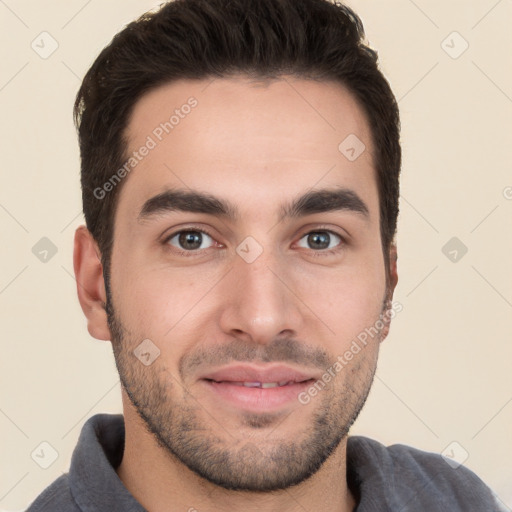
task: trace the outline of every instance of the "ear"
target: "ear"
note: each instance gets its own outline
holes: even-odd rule
[[[79,301],[82,309],[88,321],[88,332],[95,338],[101,340],[111,340],[105,308],[106,300],[106,294],[103,276],[103,268],[101,262],[101,254],[98,248],[97,244],[92,235],[85,226],[81,226],[75,231],[74,246],[74,255],[73,259],[75,276]]]
[[[386,293],[386,298],[385,307],[382,314],[382,319],[384,323],[384,326],[381,331],[380,340],[382,343],[389,333],[392,316],[391,314],[392,308],[392,301],[395,288],[398,282],[397,263],[397,249],[396,244],[394,241],[389,248],[389,264],[388,287]]]

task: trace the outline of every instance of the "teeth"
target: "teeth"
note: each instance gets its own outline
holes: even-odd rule
[[[252,388],[260,388],[265,389],[279,387],[294,383],[290,381],[272,382],[247,382],[225,381],[222,382],[227,382],[232,385],[247,387]]]
[[[266,389],[271,388],[283,386],[288,384],[288,381],[285,381],[281,382],[244,382],[241,384],[245,387],[254,387]]]
[[[241,384],[245,387],[262,387],[262,384],[259,382],[244,382]]]

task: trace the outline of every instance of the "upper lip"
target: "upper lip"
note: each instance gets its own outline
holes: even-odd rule
[[[301,371],[285,365],[259,366],[244,364],[239,364],[222,367],[208,372],[199,378],[221,382],[225,381],[234,382],[264,382],[268,383],[279,382],[302,382],[316,378],[312,371]]]

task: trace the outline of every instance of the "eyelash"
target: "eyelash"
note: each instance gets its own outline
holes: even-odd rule
[[[190,257],[199,257],[203,251],[207,251],[212,248],[198,250],[183,251],[169,245],[169,241],[177,235],[189,232],[199,232],[207,235],[215,241],[215,237],[207,230],[203,228],[187,228],[174,232],[166,237],[162,242],[163,245],[167,247],[172,247],[171,252],[179,256]],[[333,249],[313,250],[313,257],[322,257],[337,254],[347,243],[344,237],[332,230],[321,227],[307,232],[302,235],[299,240],[312,233],[327,233],[332,234],[340,238],[340,242],[337,247]]]

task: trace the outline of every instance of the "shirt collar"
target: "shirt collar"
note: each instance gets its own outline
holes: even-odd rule
[[[122,415],[98,414],[89,419],[83,426],[78,442],[72,456],[69,477],[70,490],[75,501],[84,512],[98,512],[107,510],[111,512],[146,512],[124,485],[115,471],[122,459],[124,450],[125,432],[124,420]]]

